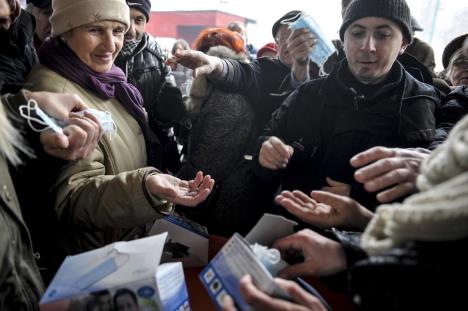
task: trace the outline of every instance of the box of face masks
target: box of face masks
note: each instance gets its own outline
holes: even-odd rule
[[[40,310],[164,310],[190,310],[188,296],[183,269],[181,263],[174,263],[160,264],[167,233],[162,234],[127,242],[117,242],[98,249],[66,258],[40,301]]]

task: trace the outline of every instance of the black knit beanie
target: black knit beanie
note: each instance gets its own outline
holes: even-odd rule
[[[467,33],[457,37],[448,43],[446,47],[444,49],[442,56],[442,61],[444,68],[447,68],[452,57],[452,56],[457,50],[462,48],[464,41],[467,37],[468,33]]]
[[[278,31],[283,21],[295,22],[298,18],[299,19],[301,13],[303,13],[303,12],[298,10],[294,10],[287,13],[281,17],[273,24],[272,31],[273,38],[275,38]]]
[[[340,30],[340,37],[343,42],[344,40],[344,35],[345,31],[350,24],[359,19],[367,17],[380,17],[389,19],[397,23],[400,27],[407,44],[411,43],[413,37],[412,32],[410,10],[405,0],[353,0],[349,5],[346,10]]]
[[[149,17],[151,10],[151,4],[150,0],[128,0],[127,3],[130,8],[132,8],[136,9],[140,11],[145,15],[147,23],[149,21]]]

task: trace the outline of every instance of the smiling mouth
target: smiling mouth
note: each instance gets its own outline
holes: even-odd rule
[[[95,57],[99,62],[103,63],[107,63],[111,61],[112,61],[112,55],[107,56],[106,54],[106,56],[102,56],[96,55]]]

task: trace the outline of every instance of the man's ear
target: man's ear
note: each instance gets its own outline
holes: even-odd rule
[[[405,51],[409,44],[404,42],[403,42],[401,47],[399,51],[399,55],[402,55]]]

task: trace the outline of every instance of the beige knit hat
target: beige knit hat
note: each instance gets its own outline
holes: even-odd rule
[[[130,23],[130,12],[125,0],[52,0],[52,4],[53,12],[50,20],[52,27],[52,36],[55,37],[74,28],[94,22],[108,20],[117,21],[125,24],[128,30]]]

